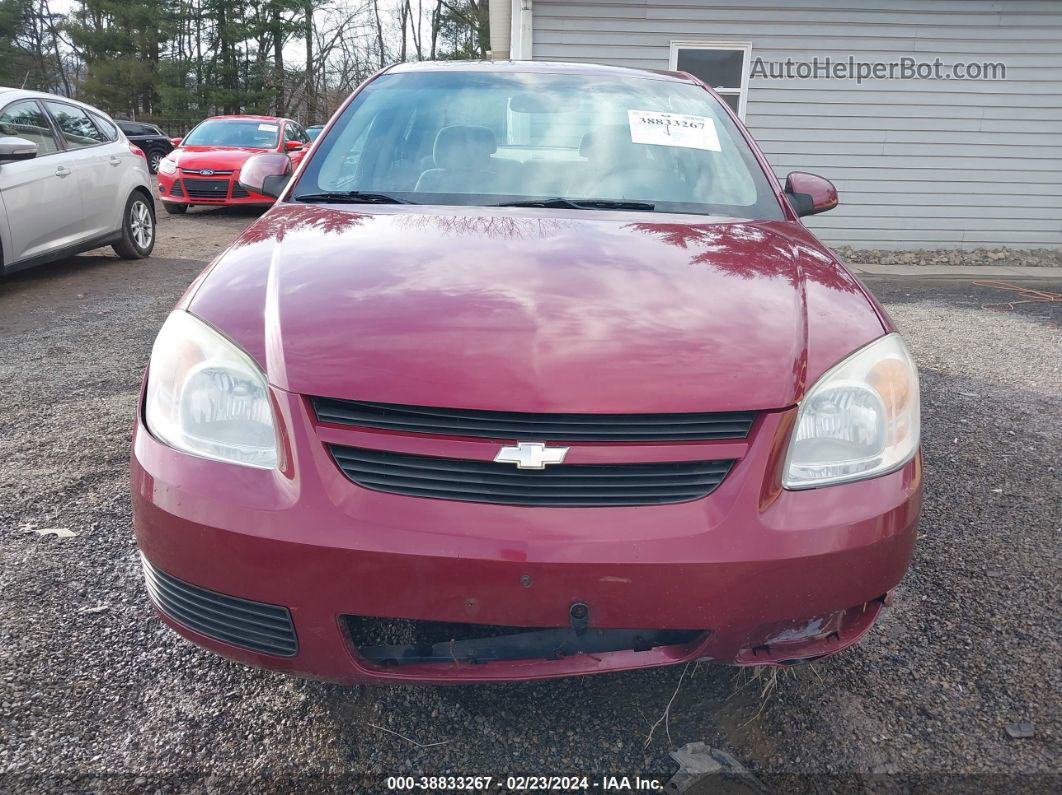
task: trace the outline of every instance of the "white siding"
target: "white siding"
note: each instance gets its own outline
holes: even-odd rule
[[[668,69],[671,40],[752,41],[752,57],[773,61],[821,58],[892,61],[907,55],[926,62],[939,56],[946,66],[956,62],[1001,61],[1007,65],[1007,81],[917,80],[913,81],[751,80],[745,120],[780,177],[792,170],[807,170],[833,179],[841,194],[841,207],[807,221],[826,242],[872,248],[975,247],[1062,247],[1062,2],[1055,0],[757,0],[718,2],[631,0],[533,1],[533,57],[537,60],[586,61],[654,69]]]

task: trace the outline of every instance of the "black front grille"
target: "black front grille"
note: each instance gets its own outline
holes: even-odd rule
[[[250,196],[249,192],[238,183],[234,183],[232,187],[231,194],[231,198],[246,198]]]
[[[313,404],[319,421],[406,433],[490,438],[500,440],[576,442],[715,440],[745,438],[755,418],[755,412],[655,414],[555,414],[521,413],[423,407],[322,398],[313,398]]]
[[[232,645],[258,652],[282,656],[294,656],[298,648],[296,635],[289,611],[281,606],[251,601],[215,592],[192,585],[162,572],[141,556],[148,593],[155,605],[164,615],[198,633]]]
[[[184,195],[180,181],[175,181],[172,186],[171,195],[175,197],[183,197]]]
[[[328,446],[338,465],[351,481],[368,489],[400,495],[473,502],[536,506],[633,506],[683,502],[702,498],[714,490],[730,470],[733,461],[711,461],[594,465],[554,465],[543,470],[519,469],[512,464],[403,454],[334,445]]]
[[[193,198],[223,200],[227,198],[230,184],[228,180],[197,179],[183,178],[184,188],[188,197]]]

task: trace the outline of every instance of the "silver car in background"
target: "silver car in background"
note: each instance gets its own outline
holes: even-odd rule
[[[51,94],[0,87],[0,273],[7,273],[109,244],[120,257],[134,259],[149,256],[155,244],[155,214],[148,166],[142,150],[130,143],[108,115],[84,103]]]

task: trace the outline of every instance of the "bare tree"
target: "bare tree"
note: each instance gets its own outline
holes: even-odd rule
[[[431,16],[431,40],[430,59],[435,60],[437,56],[437,43],[442,10],[442,0],[437,0]]]
[[[57,73],[62,83],[65,96],[72,96],[71,88],[60,50],[60,36],[56,21],[56,15],[51,12],[48,0],[41,0],[40,15],[46,29],[51,39]]]
[[[308,120],[315,121],[317,116],[316,87],[314,81],[313,37],[314,31],[314,0],[305,0],[304,6],[305,20],[305,44],[306,50],[305,73],[306,112]]]
[[[386,64],[386,55],[383,28],[380,13],[378,0],[373,0],[373,8],[375,17],[377,32],[377,37],[379,52],[379,65],[382,69]]]
[[[283,50],[284,40],[281,8],[278,0],[274,0],[271,4],[271,26],[273,50],[273,76],[275,96],[274,102],[276,115],[285,115],[285,105],[284,82],[285,76]]]

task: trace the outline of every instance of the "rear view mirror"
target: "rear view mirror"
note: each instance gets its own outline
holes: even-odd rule
[[[285,144],[285,150],[290,152],[291,151],[298,151],[304,149],[304,144],[300,142],[294,141],[287,141]]]
[[[0,162],[7,162],[34,159],[36,157],[38,148],[36,143],[30,141],[19,137],[0,137]]]
[[[247,191],[274,198],[278,197],[291,177],[291,162],[287,156],[282,154],[266,153],[250,156],[241,168],[238,183]]]
[[[174,137],[170,139],[171,146],[178,147],[183,143],[183,138],[179,137]]]
[[[787,176],[785,186],[785,194],[798,216],[805,216],[825,212],[837,206],[839,200],[836,188],[829,180],[819,176],[802,172],[792,172]]]
[[[551,109],[548,102],[530,93],[519,93],[511,97],[509,101],[509,109],[514,112],[521,113],[549,113]]]

